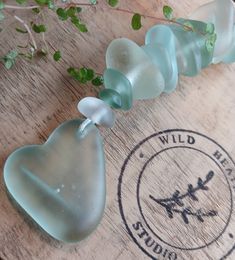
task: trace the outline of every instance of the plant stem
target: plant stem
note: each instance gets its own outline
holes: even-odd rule
[[[28,10],[36,8],[39,8],[39,6],[34,5],[36,6],[20,6],[8,5],[4,5],[4,9],[8,9],[21,10]]]
[[[27,6],[21,6],[9,5],[5,5],[4,8],[5,9],[23,10],[29,10],[37,8],[40,8],[44,6],[41,6],[37,5]],[[65,4],[59,4],[55,6],[57,7],[61,7],[65,8],[75,6],[73,7],[78,6],[92,6],[95,4],[85,3],[77,3],[71,2],[73,3]]]
[[[142,17],[147,18],[153,19],[157,21],[168,23],[173,23],[181,26],[185,26],[183,27],[189,30],[192,31],[194,30],[189,26],[188,26],[176,21],[177,20],[170,20],[163,18],[161,18],[153,16],[148,15],[140,14]],[[136,13],[138,12],[136,12],[120,8],[109,8],[110,10],[122,12],[134,15]]]
[[[15,15],[14,14],[14,18],[18,21],[24,26],[28,33],[33,45],[35,50],[37,50],[37,45],[32,33],[29,27],[25,22],[24,20],[23,20],[19,17]]]

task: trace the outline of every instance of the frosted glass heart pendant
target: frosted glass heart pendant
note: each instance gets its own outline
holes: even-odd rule
[[[4,169],[4,178],[8,191],[20,206],[48,233],[56,239],[67,242],[76,242],[81,240],[88,236],[98,225],[102,217],[105,205],[105,169],[103,147],[102,139],[98,130],[94,124],[90,123],[85,126],[81,132],[79,128],[83,120],[76,119],[64,123],[57,128],[51,135],[45,144],[26,146],[15,151],[7,160]]]

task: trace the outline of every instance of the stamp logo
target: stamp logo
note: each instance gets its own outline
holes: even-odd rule
[[[129,154],[123,165],[119,179],[118,190],[118,197],[120,212],[126,228],[129,234],[138,247],[148,256],[153,259],[225,259],[233,253],[235,241],[235,217],[233,213],[233,204],[235,189],[235,166],[234,162],[227,152],[216,142],[210,138],[197,132],[177,129],[169,130],[154,134],[141,141]]]

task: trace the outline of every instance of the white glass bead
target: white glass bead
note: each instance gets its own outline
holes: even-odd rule
[[[86,97],[81,100],[78,104],[78,109],[82,115],[83,115],[89,119],[95,124],[97,124],[105,127],[110,128],[114,125],[115,121],[115,115],[111,108],[103,101],[97,98],[93,97]]]

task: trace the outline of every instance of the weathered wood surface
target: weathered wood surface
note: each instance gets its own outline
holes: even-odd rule
[[[231,157],[235,158],[235,112],[234,108],[235,102],[234,82],[235,78],[235,65],[221,65],[209,67],[195,78],[181,77],[177,90],[170,95],[163,95],[155,100],[136,102],[132,110],[127,113],[118,112],[116,126],[111,130],[102,130],[105,145],[107,177],[107,200],[104,218],[96,231],[86,240],[79,244],[70,245],[57,242],[42,231],[35,224],[16,209],[9,200],[2,177],[0,181],[0,258],[5,259],[122,259],[149,259],[148,255],[141,251],[128,233],[120,214],[118,199],[118,180],[124,161],[130,152],[140,141],[154,133],[168,129],[187,129],[199,132],[215,140],[227,150]],[[64,121],[79,116],[76,106],[79,99],[90,94],[95,95],[95,90],[90,86],[81,86],[67,76],[66,70],[68,66],[89,66],[99,71],[103,71],[105,64],[105,50],[112,39],[119,37],[128,37],[140,44],[144,41],[145,32],[155,21],[148,19],[144,19],[144,28],[137,33],[130,29],[130,16],[124,13],[106,10],[106,4],[102,1],[97,8],[87,8],[82,15],[88,24],[89,34],[80,34],[65,23],[58,22],[56,17],[49,19],[50,31],[46,37],[56,49],[62,49],[63,61],[56,63],[51,60],[39,60],[31,64],[21,61],[13,70],[7,71],[1,65],[0,82],[0,168],[2,174],[4,162],[9,154],[17,147],[28,144],[44,142],[52,130]],[[204,179],[208,170],[213,170],[216,176],[208,186],[210,192],[213,183],[212,199],[207,198],[205,191],[196,194],[204,206],[208,205],[218,212],[218,216],[206,219],[203,225],[200,221],[190,218],[190,224],[185,224],[179,215],[170,219],[162,208],[158,207],[153,215],[151,205],[144,205],[144,209],[150,220],[155,221],[154,226],[162,239],[175,242],[179,247],[201,245],[202,241],[206,243],[208,238],[212,239],[217,236],[217,232],[227,220],[230,206],[228,188],[222,176],[218,178],[216,167],[213,163],[202,160],[197,153],[194,157],[186,148],[178,165],[174,164],[179,158],[177,151],[165,153],[159,161],[152,164],[151,171],[163,173],[156,183],[148,185],[148,177],[143,181],[144,185],[140,193],[141,199],[150,192],[171,196],[176,189],[183,193],[189,183],[196,185],[197,177]],[[232,211],[229,228],[220,238],[204,250],[180,250],[159,242],[164,249],[177,254],[177,259],[218,259],[227,254],[227,259],[235,259],[235,254],[230,249],[235,245],[235,228]],[[161,12],[163,4],[168,4],[174,7],[177,16],[185,16],[207,0],[176,1],[126,0],[120,2],[120,7],[151,15],[162,16]],[[131,196],[124,206],[129,212],[129,224],[133,225],[140,214],[132,208],[135,202],[131,199],[136,190],[133,184],[141,159],[151,155],[151,150],[156,151],[159,140],[154,140],[141,148],[141,158],[134,158],[127,168],[124,196]],[[22,37],[14,33],[14,25],[11,31],[0,33],[0,55],[6,53]],[[155,253],[156,259],[174,259],[172,255],[165,256]],[[202,149],[211,149],[203,139],[198,141]],[[19,16],[24,17],[27,12],[19,12]],[[16,23],[11,18],[6,23]],[[176,175],[168,176],[175,170]]]

